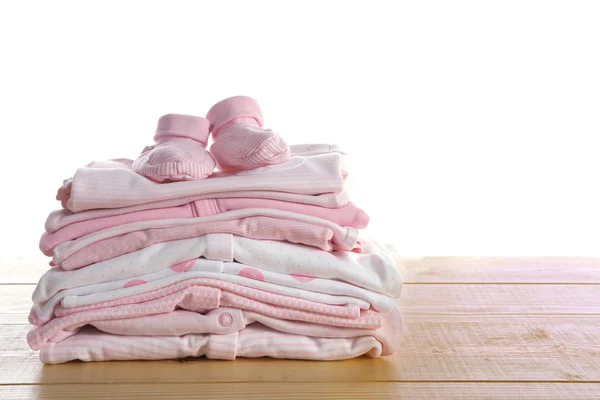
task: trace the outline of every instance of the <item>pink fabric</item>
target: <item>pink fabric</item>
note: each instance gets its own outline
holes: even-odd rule
[[[208,112],[206,117],[211,123],[211,129],[214,142],[211,148],[211,152],[215,158],[221,171],[247,170],[275,164],[279,164],[288,160],[290,156],[290,150],[286,143],[276,132],[263,128],[263,119],[261,110],[256,100],[245,96],[236,96],[221,101],[213,106]]]
[[[176,310],[168,313],[148,315],[140,317],[86,322],[77,324],[54,335],[50,340],[54,342],[59,342],[72,335],[86,325],[90,325],[104,332],[119,335],[133,336],[137,335],[152,336],[181,336],[192,333],[197,334],[201,333],[224,334],[238,331],[253,323],[244,319],[244,311],[235,308],[219,307],[218,309],[210,310],[205,314],[184,310]],[[251,314],[261,316],[262,314],[246,311]],[[278,321],[284,321],[276,318],[266,317]],[[289,322],[298,323],[293,321]]]
[[[100,208],[116,208],[189,196],[208,195],[213,198],[215,193],[229,193],[243,191],[273,191],[309,195],[318,195],[326,193],[342,193],[345,183],[345,176],[343,155],[335,152],[310,156],[294,156],[284,163],[248,171],[233,173],[214,173],[211,177],[198,181],[175,182],[168,184],[158,184],[139,175],[130,169],[131,160],[111,161],[119,167],[105,168],[106,162],[94,162],[83,168],[79,168],[72,179],[61,187],[57,196],[71,211],[76,212]],[[228,197],[240,197],[238,194]],[[268,193],[263,194],[268,198]]]
[[[28,333],[27,340],[32,349],[37,350],[58,332],[78,324],[99,320],[130,318],[169,312],[179,307],[191,311],[208,310],[218,308],[219,306],[232,307],[258,312],[272,317],[354,328],[376,329],[380,327],[382,322],[381,314],[370,310],[360,312],[359,318],[348,318],[324,314],[331,309],[343,308],[275,294],[222,281],[203,278],[197,278],[177,283],[154,291],[117,300],[119,305],[90,309],[82,307],[79,312],[71,313],[74,309],[64,309],[57,307],[56,315],[61,316],[50,321],[45,325],[32,328]],[[359,311],[358,307],[348,306]],[[226,291],[220,287],[232,291]]]
[[[57,190],[56,199],[57,200],[61,202],[61,206],[65,208],[67,207],[67,203],[71,195],[72,182],[72,178],[67,179],[63,180],[63,185]]]
[[[351,202],[340,208],[331,209],[310,205],[286,202],[278,200],[246,198],[232,198],[230,199],[205,199],[178,206],[145,210],[129,213],[84,220],[70,224],[52,233],[46,232],[42,235],[39,245],[43,253],[48,256],[52,256],[54,247],[66,241],[75,239],[100,230],[115,226],[134,222],[172,218],[189,218],[207,216],[234,210],[250,208],[265,208],[292,212],[316,217],[328,220],[342,226],[347,226],[362,230],[367,226],[369,219],[366,213]]]
[[[132,170],[133,160],[125,159],[111,159],[113,160],[98,161],[94,161],[90,163],[86,164],[85,168],[107,169],[118,168],[123,168],[127,169]],[[63,208],[67,208],[67,203],[71,196],[72,187],[73,183],[73,177],[63,180],[63,185],[58,189],[56,197],[57,200],[61,201],[61,205]]]
[[[255,99],[245,96],[234,96],[221,101],[212,106],[205,118],[210,121],[210,130],[212,131],[213,135],[218,137],[219,131],[225,124],[229,123],[238,118],[244,118],[253,120],[257,126],[262,127],[264,123],[262,112],[258,103]]]
[[[403,335],[402,319],[397,307],[390,313],[383,316],[382,326],[377,329],[344,328],[327,325],[315,324],[299,321],[293,321],[271,317],[259,313],[232,308],[221,307],[204,314],[183,310],[134,318],[93,321],[88,324],[103,332],[115,335],[138,336],[181,336],[191,334],[227,334],[237,332],[257,323],[278,331],[298,335],[325,338],[345,338],[371,335],[381,342],[383,349],[383,355],[393,354]],[[88,323],[80,323],[58,332],[49,340],[53,342],[60,342],[77,333]]]
[[[312,205],[331,209],[344,207],[349,201],[347,192],[336,194],[331,193],[318,195],[304,195],[280,192],[248,191],[240,191],[238,192],[231,192],[215,193],[210,195],[192,196],[183,197],[167,200],[146,203],[125,207],[110,209],[96,209],[75,213],[66,209],[56,210],[50,213],[45,224],[45,230],[50,233],[55,232],[64,227],[79,222],[132,213],[145,210],[154,210],[180,206],[199,200],[214,198],[234,198],[267,199],[276,200],[286,203],[290,203]]]
[[[300,214],[268,209],[241,209],[204,217],[181,219],[168,219],[136,222],[117,226],[92,233],[76,240],[65,242],[54,248],[53,263],[57,266],[62,266],[64,261],[75,253],[96,242],[128,233],[148,229],[185,227],[194,225],[207,226],[211,223],[216,223],[210,227],[216,230],[209,233],[229,233],[220,231],[220,224],[225,222],[244,218],[261,216],[275,218],[279,220],[302,222],[310,225],[310,229],[304,232],[298,231],[302,235],[289,240],[300,244],[305,236],[311,237],[312,226],[318,226],[330,229],[333,233],[332,239],[333,249],[362,252],[358,238],[358,230],[351,228],[344,228],[329,221]],[[71,269],[76,268],[72,266],[67,268]]]
[[[358,229],[362,229],[366,228],[369,222],[369,218],[367,214],[353,203],[349,202],[344,206],[337,208],[327,208],[311,205],[288,202],[283,202],[278,200],[247,198],[227,198],[223,199],[215,199],[215,205],[219,212],[225,212],[248,208],[264,208],[273,209],[311,216],[327,220],[343,227],[350,227]],[[196,202],[196,208],[200,209],[201,206]]]
[[[93,219],[82,220],[78,222],[74,222],[61,228],[54,232],[45,232],[40,239],[39,248],[46,256],[52,256],[54,248],[60,244],[67,241],[79,238],[88,234],[112,227],[129,223],[148,220],[153,220],[171,218],[186,218],[195,217],[192,203],[182,205],[164,208],[146,210],[111,216],[107,216]],[[85,214],[88,212],[83,212],[75,215]]]
[[[202,278],[191,278],[152,291],[94,304],[71,308],[65,308],[58,304],[54,313],[58,317],[89,311],[128,304],[143,303],[154,300],[197,286],[206,286],[228,291],[221,293],[221,305],[225,306],[224,302],[240,302],[239,296],[245,297],[250,305],[252,300],[287,308],[282,312],[281,318],[292,319],[286,317],[289,313],[288,309],[296,309],[325,315],[349,318],[359,318],[363,312],[357,305],[352,304],[340,306],[314,302],[300,298],[283,295],[241,285],[218,279]],[[203,306],[204,309],[217,308],[213,306]],[[134,283],[134,285],[146,283],[142,281]],[[233,295],[239,297],[226,297]]]
[[[210,132],[210,123],[207,119],[200,117],[188,115],[174,114],[166,114],[159,118],[155,134],[153,139],[156,141],[166,138],[175,137],[187,138],[195,141],[199,143],[204,147],[207,145]]]
[[[229,233],[260,240],[277,240],[303,244],[319,248],[325,251],[333,251],[331,240],[333,233],[330,229],[294,221],[283,220],[266,217],[250,217],[231,221],[199,223],[194,225],[169,228],[147,229],[109,238],[95,242],[73,253],[61,262],[61,267],[66,270],[72,270],[113,258],[142,249],[156,243],[165,242],[196,237],[212,233]]]
[[[221,135],[214,142],[210,150],[217,163],[219,170],[224,171],[233,171],[248,170],[282,163],[290,159],[290,149],[278,133],[259,127],[243,118],[239,118],[225,125],[221,131]]]
[[[250,358],[263,357],[315,360],[341,360],[366,355],[370,357],[378,357],[385,354],[381,342],[371,335],[343,338],[317,338],[275,331],[260,324],[254,324],[240,331],[228,334],[193,334],[182,336],[130,336],[106,334],[89,327],[59,343],[46,343],[40,352],[40,360],[46,364],[56,364],[78,359],[84,361],[135,360],[156,360],[206,356],[211,359],[233,360],[237,357],[246,357]]]
[[[250,357],[269,356],[277,358],[290,358],[324,360],[344,359],[364,354],[371,356],[387,356],[395,352],[403,336],[402,318],[397,308],[391,313],[384,315],[381,328],[372,330],[355,328],[345,328],[274,318],[250,311],[221,307],[204,315],[183,310],[134,318],[95,321],[89,322],[95,329],[82,323],[74,325],[70,329],[60,330],[40,350],[40,359],[45,363],[58,363],[78,359],[85,361],[95,361],[149,359],[167,359],[206,355],[210,358],[233,359],[237,357]],[[369,337],[375,339],[381,346],[371,341]]]
[[[159,336],[165,335],[174,336],[180,336],[190,333],[206,333],[225,334],[234,332],[244,329],[245,325],[242,310],[224,307],[208,311],[204,314],[185,310],[176,310],[168,313],[148,315],[141,317],[85,322],[79,323],[58,331],[48,340],[52,342],[60,342],[75,334],[87,325],[92,326],[100,330],[111,334],[132,336],[136,335]]]
[[[278,331],[315,337],[352,337],[373,334],[384,346],[384,352],[391,353],[395,350],[403,332],[402,319],[398,308],[387,314],[382,314],[382,326],[377,329],[348,328],[282,319],[235,308],[220,307],[205,314],[183,310],[177,310],[163,314],[157,314],[134,318],[97,321],[93,321],[89,324],[104,332],[113,334],[130,336],[134,335],[157,336],[167,335],[176,336],[204,333],[225,334],[241,330],[254,323],[259,323]],[[53,336],[51,341],[57,342],[77,332],[86,323],[82,323]]]
[[[157,285],[163,278],[183,280],[179,273],[184,271],[214,274],[197,276],[231,280],[233,275],[246,279],[237,283],[252,287],[256,276],[262,282],[271,284],[259,288],[296,297],[310,298],[322,303],[341,304],[331,299],[312,297],[306,293],[279,292],[284,287],[302,289],[310,292],[342,296],[345,303],[356,303],[352,299],[361,299],[379,310],[390,310],[390,306],[401,293],[402,278],[392,254],[375,243],[365,240],[365,254],[342,252],[325,252],[316,248],[282,241],[258,240],[227,234],[209,234],[203,236],[154,244],[146,248],[76,270],[68,271],[61,268],[52,268],[41,277],[32,296],[33,303],[40,304],[66,296],[80,296],[94,293],[93,298],[107,300],[114,297],[102,297],[104,292],[113,292],[122,288],[124,284],[133,278],[140,279]],[[72,306],[92,304],[97,301],[87,302],[73,299]],[[247,273],[251,267],[252,275]]]
[[[133,162],[133,170],[138,173],[156,182],[167,182],[203,179],[212,174],[216,164],[211,154],[205,149],[209,134],[209,121],[203,118],[189,115],[167,114],[159,119],[154,139],[157,144],[150,146],[146,146],[139,157]]]

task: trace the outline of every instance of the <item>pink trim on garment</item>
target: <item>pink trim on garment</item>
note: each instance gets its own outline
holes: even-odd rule
[[[329,193],[339,194],[343,192],[345,184],[342,174],[344,167],[344,155],[338,152],[305,156],[294,156],[284,163],[251,170],[232,173],[215,172],[209,178],[198,181],[175,182],[168,185],[160,184],[147,179],[131,170],[131,160],[110,161],[120,167],[105,168],[106,161],[92,162],[86,167],[78,169],[71,182],[63,185],[57,196],[71,211],[78,212],[100,208],[117,208],[190,196],[202,196],[215,197],[216,192],[222,197],[240,197],[240,195],[227,196],[222,194],[244,191],[263,192],[267,199],[270,191],[306,195],[319,195]],[[67,201],[65,194],[69,189],[70,195]]]
[[[142,303],[158,299],[194,286],[203,286],[212,287],[244,297],[249,301],[254,300],[259,302],[292,309],[296,309],[325,315],[356,319],[363,313],[357,305],[352,304],[341,306],[331,305],[274,293],[241,285],[218,279],[202,278],[191,278],[148,292],[85,306],[70,308],[63,308],[60,304],[55,308],[55,315],[59,317],[94,310],[128,304]]]
[[[334,233],[329,229],[299,222],[266,217],[250,217],[230,221],[210,222],[200,223],[192,225],[168,228],[146,229],[108,238],[94,242],[87,246],[75,251],[60,262],[60,266],[66,270],[73,270],[139,250],[154,244],[159,243],[196,237],[214,233],[228,233],[259,240],[276,240],[302,244],[318,248],[331,252],[334,248],[331,242]]]
[[[301,243],[303,238],[312,236],[312,226],[328,228],[333,232],[331,243],[334,250],[343,250],[361,253],[363,249],[358,239],[359,231],[353,228],[343,228],[329,221],[300,214],[268,209],[242,209],[210,216],[186,219],[169,219],[149,221],[144,221],[121,225],[95,232],[74,241],[65,242],[54,248],[54,255],[53,260],[56,265],[68,269],[75,269],[75,265],[84,266],[78,262],[66,267],[65,260],[77,252],[92,244],[108,238],[116,237],[127,233],[149,229],[169,228],[198,226],[202,232],[204,226],[209,227],[214,230],[206,233],[229,233],[226,229],[219,230],[221,226],[226,227],[232,226],[226,221],[237,221],[249,217],[271,217],[278,220],[283,225],[288,221],[302,222],[311,226],[307,231],[300,230],[286,237],[290,237],[289,241]],[[242,232],[239,236],[245,236]],[[297,238],[293,237],[301,233]],[[252,228],[247,230],[251,232]]]
[[[328,220],[344,227],[352,227],[358,229],[364,229],[370,220],[365,212],[350,202],[343,207],[331,209],[317,206],[267,199],[241,198],[232,198],[230,199],[203,199],[179,206],[146,210],[123,214],[90,219],[72,223],[52,233],[45,232],[40,239],[39,247],[45,255],[52,256],[55,247],[66,241],[76,239],[88,234],[111,227],[134,222],[173,218],[189,218],[207,216],[230,211],[249,208],[265,208],[285,211],[312,216]]]
[[[152,315],[134,318],[97,321],[88,323],[103,333],[108,333],[115,336],[110,336],[114,341],[123,336],[161,336],[165,335],[178,337],[183,335],[214,334],[222,335],[238,332],[243,335],[257,325],[261,325],[282,333],[292,335],[307,336],[317,338],[351,338],[371,335],[381,343],[383,357],[394,353],[403,335],[402,319],[397,308],[389,314],[383,315],[382,327],[374,330],[355,328],[344,328],[275,318],[249,311],[243,311],[239,309],[221,307],[204,315],[184,310],[176,310],[169,313]],[[80,329],[87,323],[81,323],[57,332],[49,341],[54,343],[47,343],[42,350],[49,348],[53,349],[55,344],[65,340],[81,331],[83,336],[90,328]],[[277,345],[284,344],[282,339]]]
[[[126,336],[105,334],[89,327],[59,343],[48,343],[40,350],[40,360],[46,364],[55,364],[78,359],[86,361],[133,360],[155,360],[205,356],[210,359],[233,360],[237,357],[265,357],[316,360],[341,360],[366,355],[370,357],[378,357],[383,355],[382,343],[372,335],[344,338],[317,338],[275,331],[260,324],[254,324],[245,329],[228,334],[193,334],[182,336]]]
[[[349,318],[320,314],[321,309],[325,313],[325,307],[336,307],[323,304],[311,302],[249,288],[242,287],[245,295],[253,291],[253,296],[258,297],[264,296],[265,301],[257,300],[213,287],[192,285],[186,280],[151,292],[118,300],[126,304],[109,307],[93,309],[63,316],[50,321],[45,325],[32,328],[27,335],[28,343],[32,349],[37,350],[46,342],[59,331],[79,323],[100,320],[129,318],[174,311],[177,307],[192,311],[215,309],[220,306],[228,306],[257,312],[279,318],[295,320],[346,327],[376,329],[381,326],[381,314],[371,310],[361,311],[359,318]],[[315,309],[309,311],[291,308],[281,304],[291,304],[309,309]],[[56,314],[70,312],[74,309],[63,309],[56,307]],[[143,302],[137,303],[127,303],[136,299]],[[201,282],[204,278],[197,278],[191,281]],[[224,281],[230,287],[239,286]]]
[[[189,196],[166,200],[146,203],[125,207],[109,209],[97,209],[84,211],[76,213],[66,209],[56,210],[50,213],[45,224],[45,231],[51,233],[71,224],[88,220],[133,213],[139,211],[161,209],[180,206],[199,200],[215,198],[238,198],[267,199],[276,200],[287,203],[304,204],[316,206],[331,209],[343,207],[349,202],[348,193],[335,194],[331,193],[311,196],[280,192],[242,191],[227,193],[216,193],[209,195],[193,196]]]

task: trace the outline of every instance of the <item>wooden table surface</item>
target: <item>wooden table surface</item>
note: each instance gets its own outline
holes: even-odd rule
[[[406,282],[400,302],[407,330],[401,350],[391,357],[378,359],[363,358],[337,362],[318,362],[258,359],[227,361],[199,359],[181,361],[80,363],[44,366],[25,342],[31,293],[38,278],[46,269],[44,260],[0,258],[0,399],[46,398],[51,399],[102,399],[106,398],[187,399],[355,398],[436,399],[600,399],[600,259],[568,258],[430,258],[403,260],[402,267]]]

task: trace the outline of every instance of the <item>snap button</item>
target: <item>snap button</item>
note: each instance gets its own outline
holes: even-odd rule
[[[219,322],[221,326],[227,327],[231,325],[233,321],[232,315],[228,313],[224,313],[219,316]]]

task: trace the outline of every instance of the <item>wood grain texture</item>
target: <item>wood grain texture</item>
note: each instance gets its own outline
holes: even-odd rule
[[[488,284],[484,285],[464,284],[405,284],[399,303],[404,313],[430,315],[438,309],[440,316],[451,317],[457,313],[491,316],[495,314],[557,314],[578,316],[600,313],[600,285],[571,284],[567,285],[550,284],[544,285],[525,284],[519,285]],[[32,285],[0,285],[0,315],[13,314],[28,315],[31,304],[31,294],[34,288]]]
[[[379,359],[364,358],[338,362],[289,361],[262,359],[239,359],[234,362],[202,359],[190,359],[186,361],[87,363],[73,363],[51,366],[41,366],[36,353],[29,349],[22,339],[29,327],[24,326],[6,326],[2,330],[0,384],[30,383],[98,383],[106,381],[124,383],[163,382],[321,382],[332,381],[355,382],[382,381],[495,381],[538,381],[571,382],[600,381],[600,336],[598,332],[600,317],[582,320],[562,322],[556,318],[526,322],[516,319],[492,322],[430,321],[407,320],[408,331],[401,349],[391,357]]]
[[[0,398],[174,398],[346,398],[451,399],[600,399],[600,283],[600,265],[596,259],[563,258],[559,259],[427,258],[405,262],[402,267],[408,282],[404,287],[400,303],[407,329],[403,344],[394,356],[375,360],[366,358],[337,362],[320,362],[262,359],[251,360],[239,359],[234,362],[199,359],[179,361],[82,363],[78,362],[44,367],[24,341],[33,285],[0,284]],[[17,283],[32,278],[26,272],[21,279],[18,274],[0,277],[0,282]]]
[[[515,284],[524,283],[573,283],[600,284],[600,258],[582,257],[440,257],[405,258],[398,257],[398,266],[402,273],[406,283],[511,283]],[[15,283],[25,283],[36,284],[39,279],[49,268],[48,263],[50,258],[42,255],[17,257],[0,256],[0,284]]]
[[[401,381],[422,380],[445,381],[492,380],[519,381],[600,381],[600,287],[595,285],[416,285],[408,285],[401,302],[407,328],[404,343],[393,357],[375,360],[365,359],[323,363],[303,361],[239,360],[234,363],[201,359],[184,362],[165,361],[151,365],[168,365],[169,368],[145,368],[146,362],[73,364],[43,367],[22,339],[28,326],[3,326],[1,351],[7,367],[0,375],[0,383],[13,384],[19,381],[53,383],[64,382],[95,383],[107,380],[114,382],[207,382],[285,381]],[[18,297],[18,290],[11,286],[9,292]]]
[[[526,285],[478,284],[405,284],[399,303],[404,316],[420,316],[429,318],[433,317],[451,319],[455,318],[466,319],[488,319],[492,317],[545,316],[549,314],[566,317],[583,317],[600,314],[600,285],[586,285],[582,284],[560,285],[554,284],[540,285],[530,284]],[[31,304],[32,285],[0,285],[0,324],[26,324]]]
[[[53,400],[72,399],[82,400],[91,399],[171,399],[175,400],[192,399],[311,399],[361,399],[434,400],[513,400],[517,399],[540,400],[597,400],[600,396],[600,384],[580,384],[574,385],[539,383],[445,383],[413,382],[407,383],[385,382],[349,383],[330,382],[326,383],[254,383],[232,384],[228,383],[188,384],[122,384],[46,385],[0,386],[0,398],[7,400],[18,400],[33,398]]]
[[[512,258],[500,257],[424,257],[422,258],[398,258],[398,265],[407,283],[504,283],[517,284],[540,283],[567,283],[600,284],[600,258],[568,257],[516,257]]]

